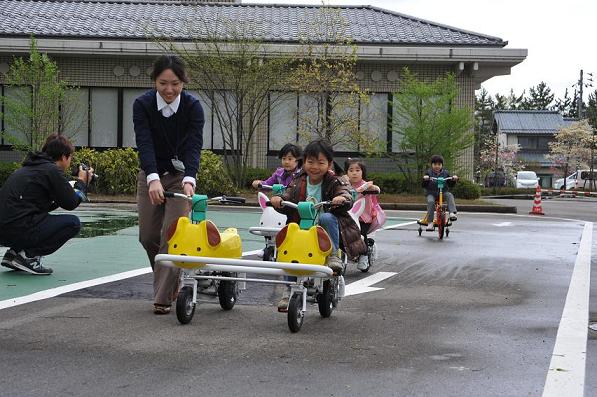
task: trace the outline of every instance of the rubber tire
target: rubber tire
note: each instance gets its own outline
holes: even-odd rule
[[[288,310],[288,317],[287,315],[288,322],[288,326],[291,332],[294,333],[298,332],[301,328],[303,323],[304,318],[304,314],[302,311],[302,295],[297,293],[292,295],[289,301]]]
[[[273,246],[269,246],[265,248],[264,247],[263,261],[271,261],[275,259],[273,257],[274,253],[274,248]]]
[[[442,240],[444,236],[445,228],[445,217],[443,212],[439,212],[437,217],[438,221],[437,225],[438,227],[438,231],[439,239]]]
[[[236,281],[224,280],[220,280],[218,288],[218,297],[221,308],[226,311],[231,310],[234,306],[238,298],[237,283]],[[228,273],[224,273],[225,277],[230,275]]]
[[[418,230],[418,235],[421,236],[422,234],[422,229],[420,226]]]
[[[176,312],[177,318],[181,324],[188,324],[192,319],[194,314],[195,308],[195,304],[192,303],[193,293],[193,289],[189,286],[185,286],[179,291],[176,302]]]
[[[329,318],[333,311],[333,298],[331,284],[331,280],[325,280],[323,284],[323,291],[317,297],[319,312],[322,318]]]
[[[449,231],[450,232],[449,228],[446,228],[445,233],[446,237],[450,236],[449,235]]]

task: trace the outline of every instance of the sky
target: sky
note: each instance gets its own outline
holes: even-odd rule
[[[462,29],[497,37],[508,42],[507,48],[521,48],[529,50],[525,61],[511,69],[511,75],[498,76],[484,82],[482,86],[493,96],[497,93],[507,96],[512,88],[517,95],[543,81],[549,86],[557,98],[562,98],[567,87],[571,97],[574,91],[572,85],[578,82],[580,70],[584,70],[586,84],[587,73],[593,73],[593,88],[584,88],[583,98],[586,102],[589,93],[597,90],[597,46],[594,41],[597,36],[597,0],[398,0],[330,0],[325,2],[332,5],[370,5]],[[242,0],[243,3],[314,4],[321,4],[321,0]]]

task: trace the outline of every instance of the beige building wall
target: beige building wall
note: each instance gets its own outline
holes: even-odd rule
[[[121,56],[117,57],[97,56],[80,57],[76,56],[51,56],[57,63],[63,78],[72,84],[83,87],[101,87],[150,89],[153,85],[149,76],[154,57],[131,57]],[[408,65],[386,62],[359,62],[357,68],[357,78],[361,86],[373,93],[392,93],[399,90],[399,78],[403,67]],[[250,152],[250,163],[251,167],[270,168],[278,163],[278,158],[267,157],[268,128],[268,120],[266,117],[260,124]],[[424,80],[431,81],[450,71],[455,71],[452,65],[412,64],[408,67]],[[474,85],[473,80],[469,72],[465,70],[459,75],[457,80],[461,90],[457,105],[474,107]],[[464,152],[459,162],[460,167],[466,172],[462,177],[473,178],[473,147]],[[372,170],[386,170],[395,168],[395,164],[388,160],[380,159],[371,164]],[[7,68],[11,61],[10,57],[0,55],[0,71]],[[4,82],[2,73],[0,73],[0,83]]]

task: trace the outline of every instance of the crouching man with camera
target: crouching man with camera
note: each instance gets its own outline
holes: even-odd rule
[[[68,181],[65,173],[69,170],[74,148],[70,141],[62,135],[52,134],[47,139],[41,152],[29,153],[21,168],[10,175],[0,190],[0,244],[10,248],[5,254],[1,262],[2,266],[18,271],[24,271],[38,275],[48,275],[52,273],[52,269],[41,265],[41,257],[53,253],[79,232],[81,224],[77,216],[68,214],[50,215],[49,212],[59,207],[68,210],[73,210],[86,198],[85,194],[87,186],[93,175],[93,169],[84,170],[79,166],[78,178],[73,188]]]

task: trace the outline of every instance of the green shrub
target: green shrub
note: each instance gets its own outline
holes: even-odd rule
[[[93,191],[104,194],[134,194],[136,191],[136,185],[137,175],[139,171],[138,153],[133,148],[115,149],[111,149],[104,151],[98,151],[88,148],[83,148],[75,152],[72,163],[75,167],[82,163],[94,168],[95,173],[99,175],[98,180],[89,188]]]
[[[407,183],[405,178],[402,174],[396,173],[368,173],[367,179],[373,181],[374,184],[380,187],[382,193],[395,194],[404,193],[408,191]]]
[[[11,162],[9,163],[0,163],[0,186],[2,186],[10,175],[16,170],[21,167],[21,164],[17,162]]]
[[[224,167],[221,157],[208,150],[203,150],[201,154],[201,159],[199,171],[197,177],[197,192],[201,194],[206,194],[210,196],[225,194],[228,195],[236,194],[233,184]]]
[[[139,169],[138,152],[132,148],[112,149],[100,152],[89,148],[83,148],[75,152],[73,159],[73,166],[77,165],[82,162],[92,167],[100,177],[92,188],[98,193],[107,194],[135,194],[136,190],[137,176]],[[212,152],[204,149],[201,154],[200,168],[197,177],[197,192],[211,196],[222,194],[236,194],[232,184],[224,168],[221,158]]]
[[[481,187],[469,180],[465,179],[459,179],[454,187],[450,188],[450,190],[454,195],[455,198],[466,199],[474,200],[479,198],[481,193]]]
[[[251,185],[254,180],[264,180],[268,178],[272,175],[273,171],[274,170],[270,170],[261,168],[248,168],[247,170],[245,187],[250,188],[253,186]]]
[[[107,194],[136,194],[136,189],[137,177],[139,170],[139,165],[138,154],[133,148],[126,148],[122,149],[112,149],[104,151],[98,153],[97,163],[98,165],[97,172],[100,177],[97,183],[98,190]]]
[[[514,187],[499,187],[496,189],[492,187],[486,187],[481,190],[483,196],[506,195],[522,195],[535,194],[535,189],[518,189]]]

